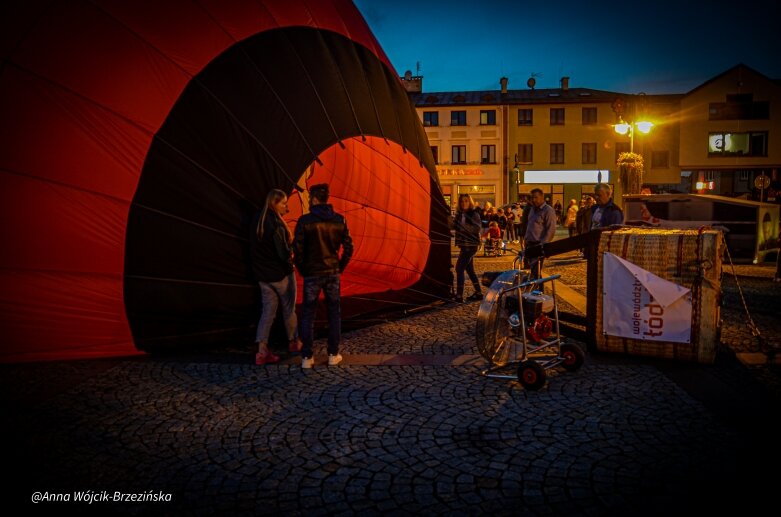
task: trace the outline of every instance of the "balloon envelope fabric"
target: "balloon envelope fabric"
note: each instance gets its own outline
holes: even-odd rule
[[[272,187],[289,192],[291,227],[307,207],[306,194],[298,191],[316,183],[330,182],[334,208],[345,215],[356,245],[354,259],[343,276],[344,318],[390,303],[424,304],[448,293],[449,243],[447,216],[426,136],[395,72],[352,2],[307,0],[149,1],[70,0],[62,2],[25,2],[3,7],[0,36],[0,196],[2,252],[0,271],[0,361],[118,356],[153,350],[236,344],[250,340],[261,308],[249,261],[250,221]]]

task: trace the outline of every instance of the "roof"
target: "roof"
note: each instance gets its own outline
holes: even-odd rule
[[[408,94],[415,106],[493,105],[501,104],[580,103],[592,103],[612,102],[618,97],[627,97],[628,94],[584,88],[570,88],[565,90],[559,88],[541,89],[511,90],[506,93],[496,90],[444,92],[422,92]]]
[[[760,72],[742,63],[736,65],[713,77],[689,91],[687,95],[694,93],[694,92],[703,88],[710,84],[719,80],[723,77],[729,74],[738,69],[747,70],[771,82],[778,84],[781,80],[774,80],[769,78]]]

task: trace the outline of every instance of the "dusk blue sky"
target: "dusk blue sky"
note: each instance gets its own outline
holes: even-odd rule
[[[570,86],[631,93],[683,93],[741,62],[774,79],[781,79],[781,10],[778,0],[701,1],[671,0],[636,2],[545,1],[379,0],[354,0],[399,74],[409,70],[415,73],[419,61],[424,92],[498,89],[500,76],[509,77],[509,89],[524,89],[531,74],[536,74],[537,88],[558,88],[561,76],[570,76]]]

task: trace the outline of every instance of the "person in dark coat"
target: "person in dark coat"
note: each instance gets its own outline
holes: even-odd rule
[[[324,292],[328,323],[328,337],[327,346],[329,366],[337,365],[342,359],[339,349],[341,337],[340,288],[340,276],[348,265],[353,253],[353,244],[344,216],[337,214],[329,202],[329,184],[317,184],[310,187],[310,212],[299,219],[295,229],[294,250],[294,259],[297,268],[304,278],[301,332],[303,343],[301,367],[307,369],[313,366],[314,317],[320,293]]]
[[[773,280],[775,282],[781,282],[781,221],[779,224],[779,234],[778,236],[779,250],[776,258],[777,262],[776,267],[776,271]]]
[[[262,301],[262,312],[258,323],[255,340],[257,345],[256,365],[271,364],[278,362],[280,358],[268,349],[268,341],[270,330],[277,313],[277,309],[281,304],[290,351],[295,352],[300,350],[301,342],[297,335],[297,319],[295,311],[296,299],[296,284],[291,251],[292,234],[282,217],[287,211],[287,196],[282,190],[274,189],[268,193],[264,206],[255,216],[253,227],[253,234],[250,239],[254,279],[260,285]]]
[[[591,224],[592,208],[594,204],[594,199],[590,196],[585,196],[581,204],[581,206],[578,210],[576,216],[575,230],[578,235],[584,234],[591,231]],[[586,248],[582,248],[580,253],[583,258],[586,258]]]
[[[455,237],[455,245],[460,248],[459,254],[456,264],[456,300],[462,303],[464,293],[465,271],[473,284],[475,292],[466,300],[482,300],[482,292],[479,280],[474,269],[473,259],[478,249],[481,239],[482,223],[479,215],[474,208],[474,202],[469,194],[461,194],[459,198],[458,207],[454,221]]]
[[[619,225],[623,223],[623,211],[616,205],[615,205],[611,196],[611,189],[609,185],[600,183],[594,186],[594,196],[596,200],[596,205],[592,208],[591,229],[604,228],[614,225]]]

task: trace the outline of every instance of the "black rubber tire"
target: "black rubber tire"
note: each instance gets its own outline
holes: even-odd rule
[[[560,348],[560,356],[563,360],[562,367],[568,371],[576,371],[581,368],[585,360],[585,355],[583,351],[579,346],[572,344],[562,344]]]
[[[519,365],[517,373],[519,382],[529,391],[536,391],[543,387],[546,381],[546,374],[545,369],[533,360],[528,360],[523,362]]]

